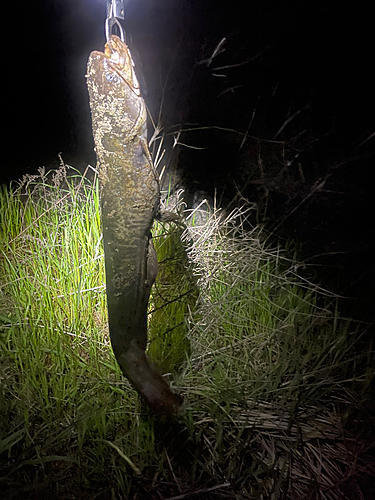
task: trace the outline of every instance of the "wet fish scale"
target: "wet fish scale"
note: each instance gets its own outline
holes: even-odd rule
[[[152,370],[145,354],[147,339],[147,307],[151,287],[157,274],[157,263],[150,232],[153,221],[159,210],[160,193],[158,179],[147,147],[147,114],[134,71],[133,62],[127,46],[118,37],[111,35],[103,53],[95,51],[90,54],[87,69],[87,85],[89,91],[93,133],[98,164],[100,185],[103,235],[105,253],[106,283],[110,336],[113,349],[122,370],[151,407],[163,413],[173,412],[180,404],[180,398],[172,393],[168,385],[160,375]]]

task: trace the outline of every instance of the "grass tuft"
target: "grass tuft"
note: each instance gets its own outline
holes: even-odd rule
[[[25,177],[18,186],[0,190],[0,485],[6,498],[40,498],[53,494],[58,498],[113,499],[186,498],[287,499],[344,499],[367,494],[375,476],[374,454],[366,421],[374,384],[374,352],[371,344],[365,347],[361,337],[366,328],[340,316],[340,299],[316,284],[310,269],[298,261],[292,250],[272,247],[261,228],[248,229],[251,208],[238,208],[228,214],[204,204],[194,211],[184,211],[188,227],[182,232],[175,224],[159,223],[154,226],[153,237],[159,260],[159,274],[150,301],[148,354],[163,370],[169,372],[186,402],[179,424],[164,425],[146,410],[116,364],[108,339],[103,252],[101,238],[98,182],[63,166],[56,172]],[[172,209],[182,212],[181,198]]]

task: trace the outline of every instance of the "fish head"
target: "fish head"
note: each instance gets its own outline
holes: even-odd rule
[[[105,62],[105,67],[107,71],[105,75],[107,80],[113,78],[115,72],[121,78],[138,97],[140,97],[140,87],[135,73],[133,60],[129,49],[127,46],[119,37],[112,35],[107,43],[106,42],[104,53],[107,59]]]
[[[112,34],[105,46],[104,52],[94,51],[90,54],[87,66],[87,82],[90,98],[90,104],[93,123],[101,124],[101,132],[115,136],[120,140],[126,140],[130,135],[134,136],[144,133],[147,116],[144,102],[140,93],[140,87],[135,73],[133,61],[128,47],[120,38]]]

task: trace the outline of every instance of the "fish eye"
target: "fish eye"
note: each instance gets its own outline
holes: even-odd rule
[[[106,72],[105,75],[106,79],[111,83],[116,84],[120,83],[120,78],[117,74],[110,72]]]

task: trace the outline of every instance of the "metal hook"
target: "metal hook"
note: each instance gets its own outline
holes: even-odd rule
[[[108,0],[107,3],[107,17],[115,17],[119,19],[124,20],[124,0]]]
[[[123,0],[108,0],[106,5],[107,7],[107,17],[105,23],[105,32],[107,43],[112,34],[113,26],[116,25],[119,31],[120,37],[123,43],[125,40],[125,32],[121,24],[118,19],[124,20],[124,4]]]
[[[120,37],[122,42],[125,42],[125,33],[123,28],[117,18],[107,18],[105,22],[105,33],[107,42],[108,42],[110,37],[112,34],[112,30],[114,25],[116,25],[119,31]]]

